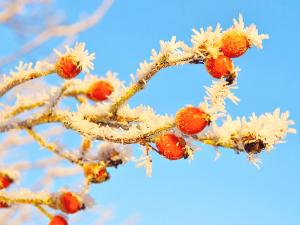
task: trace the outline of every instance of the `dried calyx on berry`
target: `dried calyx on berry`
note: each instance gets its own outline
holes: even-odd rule
[[[247,153],[251,153],[256,154],[260,153],[263,149],[265,149],[266,146],[263,141],[259,139],[260,140],[254,140],[250,142],[244,144],[244,148]]]
[[[247,153],[252,154],[257,154],[261,152],[265,149],[266,146],[264,142],[260,139],[256,139],[251,135],[248,136],[244,137],[243,136],[242,140],[244,144],[244,148]]]
[[[226,78],[227,85],[232,85],[236,79],[237,75],[236,72],[232,72],[234,73],[230,73]]]
[[[107,181],[110,177],[108,172],[106,168],[107,168],[107,165],[102,161],[98,163],[86,163],[84,166],[84,173],[85,177],[89,183],[101,183]]]
[[[132,152],[130,147],[118,144],[114,144],[109,142],[103,142],[97,147],[99,147],[98,156],[97,155],[97,160],[102,161],[106,164],[107,167],[113,167],[117,168],[119,165],[124,164],[131,158]]]
[[[120,152],[114,149],[110,150],[112,151],[106,152],[106,156],[102,155],[102,161],[103,159],[108,167],[113,167],[117,168],[120,165],[124,163],[124,162],[120,156]]]

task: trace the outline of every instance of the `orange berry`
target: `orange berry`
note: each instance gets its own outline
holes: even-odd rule
[[[70,55],[65,55],[67,56],[60,57],[56,63],[56,68],[57,74],[61,77],[65,79],[70,79],[75,77],[80,73],[82,69],[79,63],[74,56]]]
[[[229,57],[222,55],[220,55],[216,58],[211,57],[206,60],[205,65],[208,72],[211,75],[215,78],[219,79],[223,77],[227,77],[229,75],[233,72],[234,66],[232,61]]]
[[[53,217],[50,222],[49,225],[68,225],[68,223],[64,217],[59,215],[57,215]]]
[[[249,41],[244,33],[239,31],[232,30],[227,32],[226,32],[223,36],[221,40],[221,49],[224,55],[228,57],[233,58],[238,57],[242,55],[247,51],[250,46],[250,45]]]
[[[88,163],[84,165],[84,174],[87,180],[92,183],[101,183],[106,181],[110,178],[109,174],[106,169],[106,167],[104,164],[100,163]]]
[[[64,212],[70,214],[76,213],[78,211],[82,208],[82,206],[80,202],[76,196],[70,192],[64,192],[66,193],[62,193],[59,197],[60,209]]]
[[[155,142],[158,149],[159,150],[159,154],[163,156],[168,159],[173,160],[177,160],[183,158],[185,155],[186,150],[185,148],[186,144],[185,140],[181,137],[177,137],[176,135],[172,134],[163,134],[157,138]]]
[[[95,101],[103,101],[108,99],[108,95],[109,97],[113,91],[113,86],[108,82],[100,80],[92,84],[89,89],[87,95],[89,98]]]
[[[3,189],[7,188],[13,183],[13,179],[11,178],[6,174],[1,174],[0,172],[0,190]]]
[[[194,107],[187,107],[180,110],[176,113],[176,125],[178,129],[182,132],[186,134],[195,134],[200,132],[208,125],[209,121],[209,116],[198,108]]]

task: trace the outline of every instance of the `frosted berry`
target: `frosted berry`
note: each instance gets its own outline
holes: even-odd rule
[[[82,205],[79,200],[78,197],[70,192],[64,192],[66,193],[62,193],[59,197],[59,205],[61,210],[66,213],[71,214],[78,212],[82,207]]]
[[[238,57],[242,55],[247,51],[250,46],[249,41],[244,33],[240,31],[231,30],[231,31],[226,32],[223,36],[221,40],[221,50],[226,57],[233,58]]]
[[[176,115],[176,127],[182,132],[189,135],[198,133],[200,132],[208,125],[209,121],[209,116],[198,108],[196,107],[185,107],[177,112]]]
[[[68,225],[68,223],[64,217],[59,215],[57,215],[53,217],[50,222],[49,225]]]
[[[113,89],[112,85],[108,82],[101,80],[92,84],[89,89],[87,95],[89,98],[95,101],[103,101],[108,99],[108,95],[109,97],[113,91]]]
[[[84,165],[84,174],[87,180],[92,183],[101,183],[106,181],[110,178],[109,174],[106,169],[106,167],[104,164],[100,163],[88,163]]]
[[[0,190],[3,189],[7,188],[13,183],[13,179],[11,178],[6,174],[1,174],[0,172]]]
[[[177,160],[182,158],[185,157],[186,150],[185,148],[186,144],[185,140],[181,137],[177,137],[176,135],[172,134],[163,134],[157,138],[155,142],[157,147],[159,151],[159,154],[163,156],[168,159],[173,160]]]
[[[206,60],[205,65],[208,72],[211,75],[215,78],[220,79],[220,78],[229,76],[232,72],[233,73],[234,66],[232,61],[229,57],[222,55],[220,55],[216,58],[211,57]]]
[[[67,56],[60,57],[56,63],[56,68],[57,74],[61,77],[65,79],[70,79],[75,77],[80,73],[82,69],[79,61],[77,61],[75,57],[71,55],[65,55]]]

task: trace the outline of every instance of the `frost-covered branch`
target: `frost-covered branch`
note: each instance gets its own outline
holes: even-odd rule
[[[194,54],[189,53],[191,52],[185,52],[189,48],[182,42],[176,42],[176,38],[177,37],[173,36],[170,42],[165,42],[161,41],[160,44],[161,48],[159,53],[152,49],[151,63],[144,62],[140,64],[140,68],[138,69],[137,74],[138,80],[131,85],[112,105],[110,109],[110,113],[115,116],[120,106],[127,101],[138,92],[144,89],[150,79],[162,69],[167,67],[186,64],[190,63],[197,64],[199,63],[204,64],[204,57]]]
[[[41,62],[35,63],[37,64],[33,67],[32,63],[28,64],[24,64],[22,61],[16,69],[17,70],[12,72],[11,71],[10,76],[2,75],[2,81],[0,85],[0,97],[2,96],[8,91],[16,86],[17,86],[27,81],[46,76],[52,74],[56,72],[54,67],[50,64]]]
[[[45,172],[45,178],[37,184],[49,184],[48,180],[62,175],[71,176],[82,172],[84,178],[79,193],[66,190],[57,192],[40,194],[25,190],[16,194],[5,190],[17,180],[14,172],[0,168],[0,190],[0,208],[6,208],[16,204],[31,204],[48,217],[50,221],[59,220],[67,223],[65,218],[58,215],[52,216],[44,206],[70,214],[84,209],[87,204],[84,197],[89,191],[90,185],[109,181],[109,170],[132,161],[139,167],[145,167],[147,175],[152,176],[152,155],[157,153],[169,160],[193,159],[197,149],[196,144],[200,143],[211,146],[228,148],[235,152],[247,154],[250,161],[257,165],[259,161],[258,156],[263,150],[268,152],[277,144],[283,142],[288,133],[293,133],[297,131],[291,127],[294,123],[289,118],[289,112],[281,113],[279,109],[259,116],[253,115],[247,119],[243,117],[233,120],[225,108],[229,100],[235,104],[239,104],[239,98],[235,96],[234,91],[237,87],[239,68],[234,66],[233,59],[244,55],[248,49],[254,46],[262,49],[262,42],[268,35],[259,34],[255,25],[245,26],[242,16],[228,29],[223,31],[219,23],[214,30],[211,26],[206,29],[194,30],[191,39],[191,46],[173,37],[167,42],[161,41],[159,51],[152,50],[149,62],[142,62],[135,75],[131,75],[132,81],[128,86],[110,71],[104,76],[93,75],[94,64],[95,54],[87,51],[84,43],[77,43],[74,48],[66,47],[65,51],[55,51],[57,56],[55,63],[20,64],[14,72],[4,78],[0,86],[0,96],[3,102],[0,112],[0,133],[13,134],[17,131],[24,131],[41,147],[57,158],[67,161],[77,166],[74,171],[59,165],[57,161],[49,162],[55,166]],[[185,64],[204,65],[208,73],[213,78],[212,85],[204,87],[206,95],[198,106],[186,106],[176,112],[175,116],[157,114],[151,107],[142,105],[132,108],[129,103],[130,99],[145,88],[152,77],[159,74],[161,69]],[[81,142],[75,149],[66,151],[62,146],[40,134],[38,127],[47,124],[58,125],[79,135]],[[25,95],[17,87],[30,87],[30,80],[44,77],[51,74],[56,75],[65,80],[56,86],[35,94]],[[132,155],[130,146],[135,144],[140,147],[142,155],[138,158]],[[76,99],[76,107],[67,107],[63,104],[68,97]],[[21,161],[15,164],[13,168],[34,169],[37,165],[31,167]],[[5,93],[9,92],[17,96],[12,104],[8,103]],[[75,78],[81,73],[85,73],[83,79]],[[3,143],[3,149],[11,143]],[[18,144],[24,139],[15,139]],[[102,141],[95,148],[96,141]],[[72,202],[68,206],[65,201]],[[36,91],[32,87],[31,92]]]

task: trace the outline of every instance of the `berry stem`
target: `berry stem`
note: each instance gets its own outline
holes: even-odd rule
[[[46,205],[50,207],[53,207],[51,203],[51,198],[46,199],[32,198],[11,198],[4,195],[0,195],[0,201],[5,202],[11,205],[12,204],[23,204],[38,205]]]
[[[204,136],[193,136],[194,139],[203,143],[209,145],[217,147],[220,147],[232,149],[238,152],[243,151],[245,151],[238,146],[238,145],[233,142],[221,142],[212,137]]]
[[[53,215],[51,214],[44,208],[40,205],[38,204],[36,204],[35,207],[44,215],[50,220],[53,218]]]

